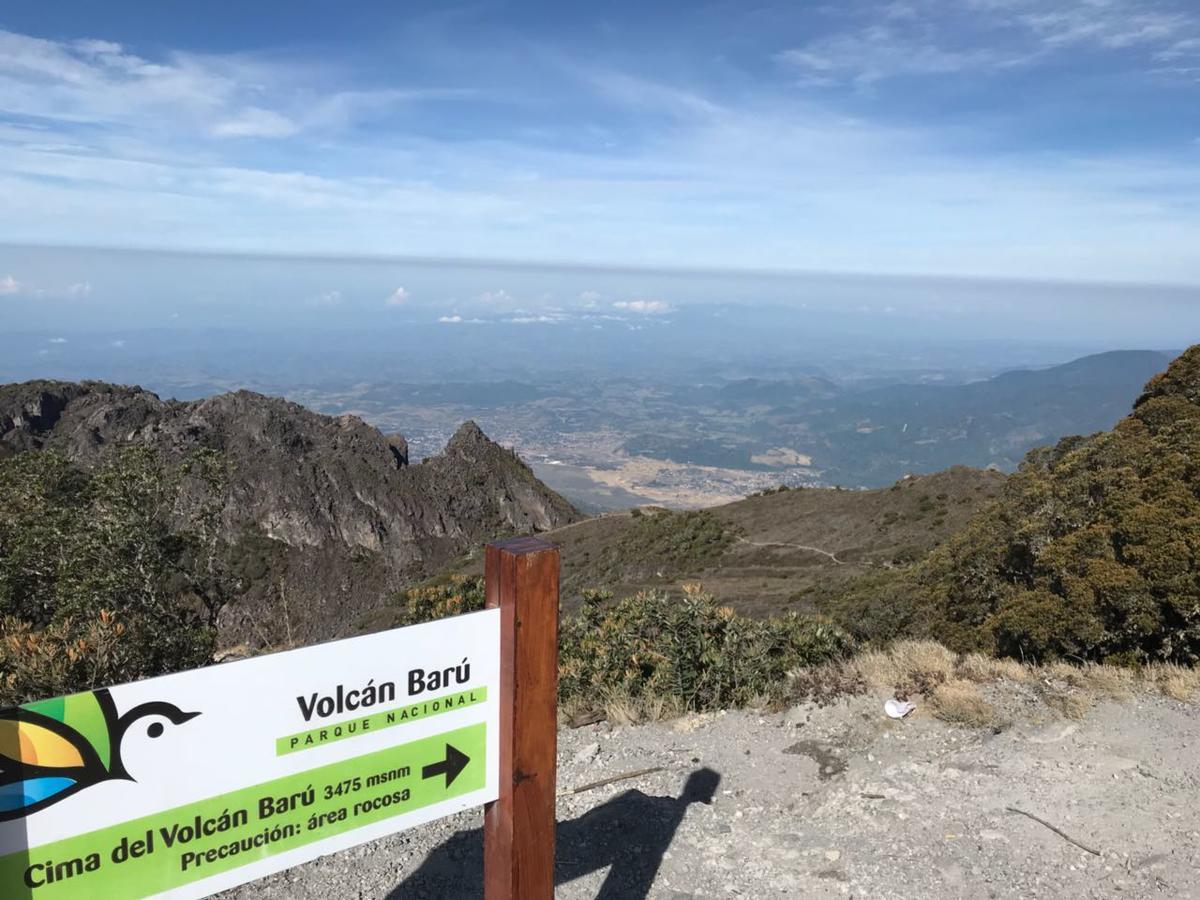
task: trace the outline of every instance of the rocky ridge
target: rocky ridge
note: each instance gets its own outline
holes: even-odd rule
[[[243,390],[190,402],[167,400],[140,388],[93,382],[41,382],[0,385],[0,453],[55,449],[87,465],[124,446],[146,445],[174,461],[201,447],[219,451],[232,468],[223,515],[226,538],[235,543],[251,537],[269,572],[225,613],[223,642],[273,643],[328,638],[352,632],[390,590],[438,571],[452,558],[497,535],[544,531],[580,518],[569,502],[544,486],[514,453],[495,444],[471,421],[462,426],[439,455],[411,465],[402,435],[385,435],[355,416],[327,417],[285,400]]]

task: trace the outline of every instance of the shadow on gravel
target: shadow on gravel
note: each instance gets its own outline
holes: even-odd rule
[[[651,797],[635,789],[627,791],[573,820],[556,825],[556,884],[562,884],[607,867],[609,872],[597,895],[597,900],[643,900],[647,897],[662,860],[690,804],[712,802],[721,775],[705,767],[690,774],[680,797]],[[432,851],[417,871],[388,894],[388,900],[423,900],[437,898],[482,898],[482,833],[480,828],[459,833]]]

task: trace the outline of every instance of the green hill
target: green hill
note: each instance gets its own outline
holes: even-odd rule
[[[545,533],[562,550],[563,599],[571,610],[589,587],[611,590],[619,597],[650,589],[664,589],[681,596],[685,583],[699,581],[722,602],[741,612],[758,616],[811,608],[815,599],[840,590],[863,574],[889,571],[917,560],[966,525],[974,513],[997,496],[1006,478],[1001,473],[956,467],[933,475],[905,478],[888,488],[862,491],[811,488],[773,491],[707,510],[680,513],[651,508],[593,518]],[[477,555],[454,570],[466,574],[481,574],[482,562]]]
[[[827,607],[862,636],[881,638],[899,633],[931,635],[956,649],[977,649],[1032,659],[1057,657],[1132,662],[1167,660],[1192,663],[1200,656],[1200,365],[1200,346],[1192,347],[1146,385],[1133,410],[1110,431],[1032,451],[1004,487],[995,504],[980,512],[962,531],[912,569],[892,577],[860,580]]]

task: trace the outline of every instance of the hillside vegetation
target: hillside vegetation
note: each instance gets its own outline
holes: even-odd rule
[[[650,589],[682,597],[684,584],[698,580],[721,602],[744,614],[765,617],[787,611],[811,611],[819,598],[838,591],[861,575],[886,571],[915,562],[963,527],[977,511],[997,496],[1006,478],[1001,473],[956,467],[934,475],[905,478],[889,488],[866,491],[826,489],[780,489],[707,510],[680,512],[649,508],[599,517],[548,532],[545,536],[562,548],[563,599],[568,610],[577,609],[585,591],[599,587],[623,598]],[[474,556],[453,571],[474,575],[482,574],[482,561]]]
[[[863,638],[887,639],[899,634],[931,636],[958,650],[976,650],[1034,660],[1057,658],[1137,663],[1158,660],[1194,663],[1200,654],[1200,457],[1200,346],[1192,347],[1148,383],[1132,410],[1113,430],[1084,438],[1066,438],[1056,445],[1031,452],[995,502],[925,560],[903,573],[863,580],[828,604],[826,608]]]
[[[617,601],[607,591],[585,591],[579,614],[562,620],[559,647],[559,709],[566,715],[602,711],[611,718],[617,709],[625,719],[653,718],[788,699],[795,688],[790,677],[799,670],[841,660],[852,648],[851,638],[841,629],[826,620],[791,613],[761,620],[740,616],[694,583],[676,598],[659,591],[641,592]],[[400,592],[391,601],[389,626],[403,626],[484,608],[484,580],[478,577],[453,576],[423,587]]]
[[[217,614],[238,592],[234,549],[219,538],[216,519],[226,471],[217,453],[197,452],[178,465],[168,465],[146,448],[127,448],[93,469],[82,468],[58,452],[24,453],[0,462],[0,707],[98,684],[120,682],[208,663],[215,649]]]

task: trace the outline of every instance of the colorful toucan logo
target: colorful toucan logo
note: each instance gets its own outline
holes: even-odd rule
[[[178,727],[201,713],[184,712],[171,703],[159,701],[143,703],[120,715],[108,689],[102,689],[33,703],[0,712],[0,821],[20,818],[58,802],[89,786],[108,780],[133,780],[121,761],[121,744],[132,724],[146,717],[159,717]],[[151,721],[146,728],[147,736],[158,739],[166,728],[161,721]]]

